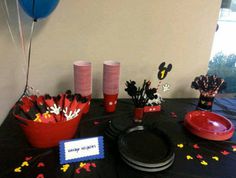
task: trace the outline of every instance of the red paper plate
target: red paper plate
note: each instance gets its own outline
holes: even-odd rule
[[[226,140],[232,137],[234,132],[234,127],[231,121],[224,117],[220,115],[207,111],[193,111],[186,114],[184,122],[185,127],[192,133],[200,137],[211,140],[217,140],[219,141]]]

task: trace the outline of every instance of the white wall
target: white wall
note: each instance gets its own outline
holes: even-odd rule
[[[140,82],[144,79],[149,79],[153,82],[153,86],[157,85],[156,71],[159,64],[163,61],[173,64],[173,68],[170,74],[161,84],[167,83],[171,85],[171,90],[165,93],[159,90],[159,93],[164,97],[170,97],[174,98],[185,97],[195,97],[199,94],[189,87],[195,76],[206,73],[209,58],[219,10],[220,0],[148,0],[146,1],[140,0],[61,0],[55,11],[47,18],[37,22],[33,42],[30,75],[30,85],[44,93],[56,94],[67,89],[73,89],[73,62],[77,60],[88,60],[92,62],[93,66],[93,97],[102,97],[102,64],[104,60],[116,60],[121,62],[120,97],[128,97],[124,90],[126,80],[132,79]],[[25,80],[23,70],[27,70],[24,65],[24,59],[20,47],[15,0],[8,0],[10,12],[10,22],[14,35],[17,39],[16,48],[12,42],[6,23],[6,19],[1,8],[0,13],[0,58],[1,64],[0,87],[1,91],[0,96],[0,121],[3,121],[8,111],[21,94],[23,90]],[[26,16],[24,12],[21,12],[24,34],[27,40],[29,34],[31,19]]]

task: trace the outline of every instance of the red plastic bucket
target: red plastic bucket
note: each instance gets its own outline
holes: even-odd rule
[[[31,120],[25,119],[17,115],[14,116],[20,121],[19,124],[21,127],[29,142],[33,147],[42,148],[47,148],[57,146],[59,143],[59,141],[73,138],[73,137],[76,133],[82,115],[82,111],[77,117],[72,119],[68,121],[64,121],[52,123],[44,123],[36,122]]]

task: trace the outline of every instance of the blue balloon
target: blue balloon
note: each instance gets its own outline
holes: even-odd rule
[[[31,17],[35,20],[38,20],[40,18],[44,18],[51,14],[58,4],[59,2],[59,0],[19,0],[19,2],[24,11]]]

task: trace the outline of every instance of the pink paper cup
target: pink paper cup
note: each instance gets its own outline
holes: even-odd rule
[[[104,61],[104,65],[106,66],[110,66],[115,67],[120,66],[120,62],[115,61],[111,60],[106,60],[108,61]]]
[[[82,95],[83,96],[87,96],[91,95],[92,91],[92,67],[91,62],[83,61],[77,61],[73,63],[74,69],[74,89],[75,93],[78,93]]]
[[[117,104],[118,94],[108,95],[109,94],[104,94],[104,103],[105,111],[109,113],[114,112],[115,112],[116,106]]]
[[[120,63],[116,61],[104,61],[103,66],[103,93],[111,95],[117,94],[119,90],[119,86],[120,70]]]

